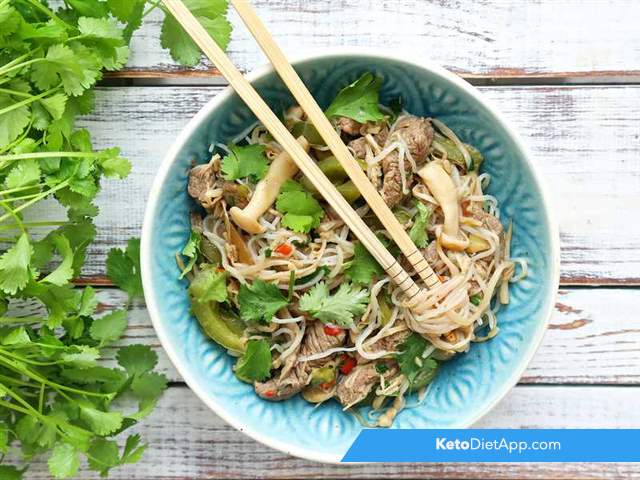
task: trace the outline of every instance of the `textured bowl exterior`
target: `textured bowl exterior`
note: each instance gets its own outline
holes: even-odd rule
[[[444,363],[423,404],[401,411],[392,428],[449,428],[469,426],[496,404],[517,381],[539,344],[553,305],[559,277],[558,233],[547,199],[520,140],[479,93],[459,78],[438,67],[420,65],[392,57],[366,53],[340,52],[294,62],[295,67],[321,106],[326,107],[338,90],[354,80],[365,71],[372,71],[384,78],[380,101],[385,104],[401,96],[409,113],[440,118],[465,141],[477,147],[485,157],[483,170],[493,176],[488,192],[500,201],[502,219],[513,219],[512,257],[527,257],[529,264],[529,277],[511,287],[511,303],[499,313],[500,334],[489,342],[473,345],[469,352]],[[190,313],[185,281],[180,281],[174,257],[189,237],[189,213],[193,205],[186,192],[187,174],[192,160],[201,163],[209,160],[209,145],[219,142],[225,143],[254,121],[254,117],[234,92],[228,91],[208,103],[183,131],[165,159],[155,180],[145,216],[142,246],[142,270],[146,298],[151,317],[162,344],[178,370],[195,393],[220,416],[237,428],[268,445],[304,458],[329,462],[338,462],[363,427],[354,417],[332,402],[317,408],[298,397],[279,404],[263,401],[254,394],[252,387],[237,380],[232,372],[233,358],[206,337]],[[280,112],[295,102],[277,76],[266,68],[249,76],[255,86],[274,111]]]

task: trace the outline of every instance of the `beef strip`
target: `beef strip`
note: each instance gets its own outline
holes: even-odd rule
[[[428,118],[407,116],[399,120],[394,131],[389,140],[392,141],[394,136],[401,138],[406,145],[413,159],[418,166],[424,163],[433,139],[434,132]],[[383,182],[381,195],[389,207],[393,207],[402,201],[404,195],[402,191],[402,184],[398,151],[394,150],[382,160]],[[411,175],[408,175],[407,181],[410,187],[411,179]]]
[[[362,124],[353,119],[346,117],[339,117],[336,122],[336,124],[340,130],[348,135],[352,136],[356,136],[360,134],[360,129],[362,126]]]
[[[366,157],[366,151],[367,139],[363,136],[352,140],[347,145],[352,148],[354,152],[354,155],[356,158],[363,159]],[[382,147],[386,142],[388,135],[389,131],[387,125],[383,125],[379,127],[379,131],[373,134],[373,137],[377,144]]]
[[[265,382],[254,382],[254,389],[259,396],[267,400],[276,401],[288,399],[301,391],[309,382],[312,369],[321,367],[331,360],[334,356],[328,356],[320,359],[296,363],[294,368],[290,369],[286,376],[273,378]],[[324,326],[319,320],[307,325],[306,332],[299,350],[295,355],[299,357],[312,355],[342,345],[346,336],[344,331],[335,336],[327,335],[324,331]]]
[[[349,374],[342,377],[337,386],[336,394],[339,402],[345,407],[349,407],[365,399],[373,387],[379,380],[380,375],[376,370],[376,363],[371,362],[363,365],[356,366]],[[386,361],[387,370],[382,376],[386,379],[397,374],[399,370],[396,361]]]
[[[216,179],[216,175],[211,164],[209,163],[194,166],[189,172],[188,185],[188,192],[190,196],[197,200],[201,200],[209,190],[213,189]]]

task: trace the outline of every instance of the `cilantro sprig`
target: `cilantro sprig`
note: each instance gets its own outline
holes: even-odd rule
[[[166,377],[153,371],[158,357],[149,347],[137,344],[116,348],[127,326],[127,307],[98,315],[98,298],[92,287],[76,288],[71,282],[80,275],[88,247],[97,234],[92,220],[99,212],[94,202],[105,178],[126,178],[132,166],[116,148],[94,149],[89,131],[76,128],[76,119],[93,111],[94,95],[92,89],[105,71],[121,69],[129,56],[128,40],[149,13],[164,8],[160,2],[141,0],[67,0],[54,9],[42,0],[0,0],[0,243],[0,454],[22,450],[24,467],[0,465],[0,478],[21,479],[33,457],[45,455],[52,478],[66,478],[76,475],[85,456],[89,467],[105,477],[111,468],[138,461],[146,448],[139,435],[131,435],[119,441],[118,435],[150,414],[167,383]],[[139,243],[133,239],[124,250],[110,251],[106,268],[113,282],[129,293],[129,302],[142,296],[139,265]],[[226,0],[186,0],[187,5],[222,46],[227,44],[231,27],[224,17],[227,7]],[[194,64],[201,58],[198,49],[169,14],[163,24],[161,41],[179,63]],[[39,303],[40,310],[29,316],[19,316],[8,307],[14,300]],[[47,210],[60,212],[56,218],[36,219],[43,200],[56,201],[63,208]],[[106,367],[101,363],[105,347],[117,350],[118,367]],[[124,412],[117,404],[124,396],[138,400],[138,410]],[[208,295],[219,296],[219,281],[206,284]]]
[[[416,204],[417,212],[412,226],[409,232],[410,237],[419,248],[425,248],[428,244],[428,236],[427,227],[432,213],[432,209],[421,202],[417,201]]]
[[[282,225],[296,232],[308,233],[312,229],[318,227],[325,213],[318,201],[298,183],[292,180],[287,180],[283,185],[276,201],[276,209],[284,214],[282,220]]]
[[[276,285],[257,279],[250,285],[246,284],[241,286],[238,295],[238,301],[240,308],[240,315],[242,319],[249,322],[253,321],[265,324],[269,323],[278,310],[288,305],[288,301],[281,291]]]
[[[380,78],[375,76],[372,73],[368,72],[362,75],[359,79],[341,90],[325,112],[328,118],[343,116],[347,117],[362,123],[370,121],[379,121],[385,118],[379,107],[379,93],[382,82]]]
[[[427,349],[432,345],[420,335],[416,333],[412,333],[403,343],[399,348],[399,353],[396,354],[396,358],[401,371],[406,377],[412,390],[417,390],[425,386],[434,379],[437,372],[438,364],[436,360],[425,354]]]
[[[331,295],[328,287],[324,281],[317,284],[300,298],[299,306],[300,310],[310,313],[315,318],[325,323],[335,324],[347,328],[352,327],[354,316],[360,315],[364,312],[369,299],[367,291],[346,283],[341,284],[337,291]]]
[[[361,242],[354,242],[354,257],[347,263],[344,274],[354,282],[362,284],[369,284],[371,280],[381,275],[385,272],[376,260],[362,244]]]
[[[254,145],[240,146],[231,144],[229,148],[231,152],[222,159],[221,168],[224,178],[228,180],[233,180],[250,177],[254,182],[263,178],[267,172],[268,168],[268,162],[265,153],[265,147],[262,145]]]
[[[241,380],[248,383],[255,381],[263,381],[269,379],[272,361],[272,357],[269,343],[265,340],[248,340],[244,355],[238,359],[235,368],[235,374]]]

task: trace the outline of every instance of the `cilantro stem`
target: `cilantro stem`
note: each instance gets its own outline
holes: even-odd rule
[[[0,380],[4,381],[2,382],[10,383],[24,387],[39,388],[40,385],[37,385],[33,383],[24,381],[11,377],[3,375],[0,375]]]
[[[33,153],[16,154],[6,155],[0,155],[0,162],[5,161],[14,161],[26,159],[59,158],[57,157],[72,158],[98,158],[105,155],[99,152],[37,152]]]
[[[288,302],[291,302],[292,298],[293,298],[294,288],[296,278],[295,271],[291,269],[288,287]]]
[[[39,195],[31,200],[23,204],[9,213],[0,216],[0,222],[2,222],[14,214],[36,203],[54,192],[66,187],[69,184],[70,180],[68,177],[66,180],[44,192]]]
[[[4,73],[3,70],[4,70],[17,64],[28,58],[40,48],[36,48],[24,54],[5,64],[0,68],[0,75]],[[13,80],[13,78],[9,77],[1,81],[0,80],[0,84],[3,84],[9,81]]]
[[[7,212],[13,216],[16,223],[22,232],[26,234],[27,232],[19,216],[14,210],[9,207],[5,201],[0,201],[0,206],[2,206]]]
[[[34,121],[33,115],[27,127],[21,135],[12,142],[0,149],[0,154],[5,153],[3,152],[9,151],[19,144],[28,136],[32,129]],[[40,143],[40,141],[34,143],[36,145]],[[1,165],[0,168],[4,168]]]
[[[28,410],[18,406],[10,402],[5,402],[7,401],[0,400],[0,406],[2,406],[10,409],[24,414],[29,415],[30,413]]]
[[[11,111],[39,100],[57,91],[63,87],[57,85],[57,87],[41,93],[38,95],[33,96],[29,95],[28,98],[19,102],[15,103],[10,106],[0,110],[0,116]]]
[[[32,194],[19,196],[15,197],[5,198],[2,203],[11,203],[19,201],[26,200],[33,198],[39,195],[40,195],[41,192],[37,192]],[[0,205],[2,205],[1,202]]]
[[[44,407],[44,395],[46,388],[45,384],[43,382],[40,387],[39,398],[38,405],[38,409],[40,413],[43,413]]]
[[[41,227],[47,227],[62,226],[67,224],[69,222],[63,221],[55,221],[53,222],[25,222],[21,223],[28,229],[30,228]],[[0,225],[0,231],[13,230],[17,227],[13,224],[6,225]]]
[[[7,68],[8,64],[1,68],[0,69],[0,75],[4,75],[14,70],[23,68],[32,64],[38,63],[46,60],[44,59],[46,58],[36,58]]]
[[[5,93],[10,95],[23,97],[27,98],[31,98],[33,96],[32,95],[28,93],[10,89],[0,88],[0,93]]]
[[[0,325],[5,324],[33,324],[46,322],[48,320],[45,318],[32,316],[20,317],[0,316]]]
[[[16,187],[11,189],[4,190],[0,190],[0,196],[3,196],[11,193],[15,193],[20,192],[26,190],[31,190],[31,189],[43,186],[47,186],[48,185],[44,182],[37,184],[33,184],[20,187]]]
[[[62,362],[45,363],[41,362],[35,362],[19,355],[16,355],[0,346],[0,361],[10,368],[31,378],[39,383],[43,383],[51,387],[57,391],[62,395],[66,397],[65,392],[73,393],[86,396],[100,397],[109,399],[113,398],[113,394],[98,393],[74,388],[59,384],[41,376],[28,367],[21,365],[16,365],[15,359],[24,363],[39,366],[51,366]],[[3,355],[10,357],[11,358],[3,358]]]
[[[69,435],[64,432],[60,427],[60,423],[57,421],[41,413],[33,407],[21,397],[17,394],[9,389],[5,389],[8,394],[24,407],[21,407],[12,403],[0,400],[0,405],[28,415],[32,415],[38,419],[43,423],[50,425],[58,429],[61,435],[69,439]],[[68,422],[64,421],[64,428],[67,430],[73,430],[79,433],[86,434],[93,436],[93,432],[87,430],[76,426]]]
[[[161,8],[162,10],[162,5],[158,2],[148,1],[152,6],[145,12],[143,14],[141,18],[144,18],[154,11],[157,8]]]

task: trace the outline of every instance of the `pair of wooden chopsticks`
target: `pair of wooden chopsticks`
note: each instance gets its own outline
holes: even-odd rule
[[[299,168],[378,262],[392,279],[403,291],[409,300],[417,301],[422,290],[413,280],[333,185],[241,73],[180,0],[162,0],[166,7],[223,75],[238,94],[275,139],[292,158]],[[238,13],[314,126],[381,222],[427,286],[431,288],[439,283],[439,279],[414,243],[400,224],[353,157],[325,115],[256,14],[248,0],[230,0]]]

